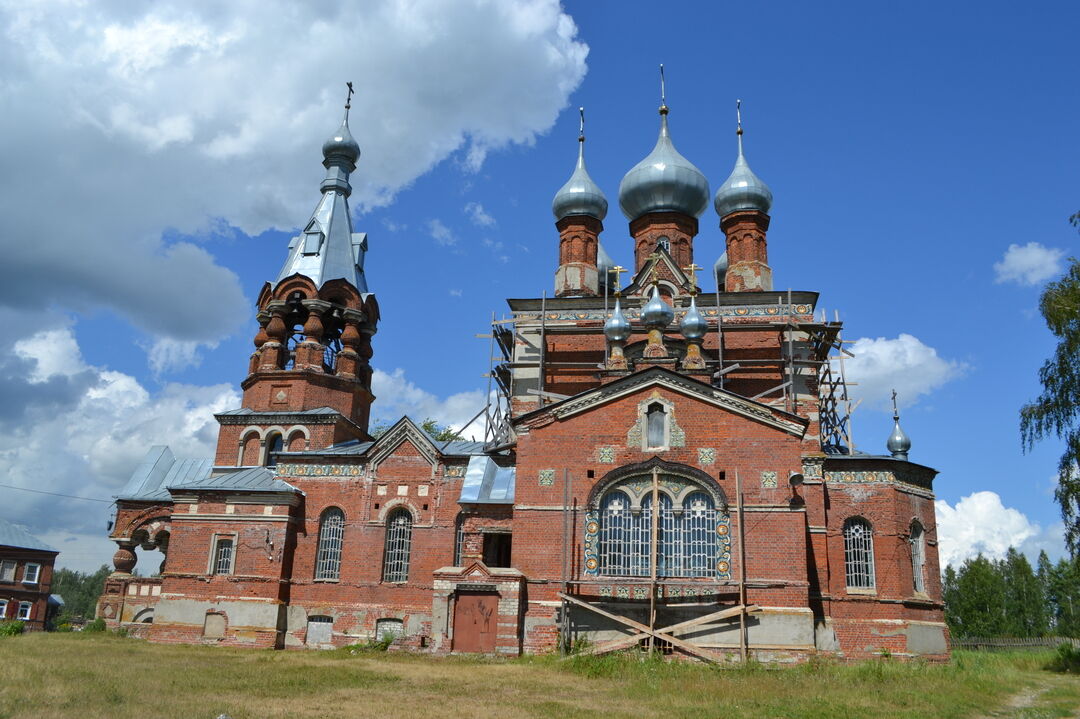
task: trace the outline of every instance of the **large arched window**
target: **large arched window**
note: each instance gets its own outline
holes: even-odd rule
[[[912,522],[910,529],[910,535],[909,539],[911,547],[911,553],[913,577],[913,588],[916,593],[925,593],[925,578],[924,574],[925,562],[925,537],[922,525],[917,520]]]
[[[664,476],[661,482],[663,488],[657,492],[657,540],[655,551],[651,543],[654,508],[650,481],[639,479],[622,483],[604,494],[598,504],[598,574],[607,576],[650,577],[654,560],[657,576],[679,578],[714,577],[727,574],[730,546],[727,540],[727,515],[718,510],[712,494],[681,478]]]
[[[843,529],[845,552],[845,562],[846,584],[849,589],[873,589],[875,585],[875,573],[872,530],[870,523],[862,518],[857,517],[846,520]]]
[[[383,582],[407,582],[411,545],[412,516],[406,508],[398,508],[391,513],[387,520],[384,555],[383,576]]]
[[[340,566],[344,526],[344,515],[342,510],[332,506],[323,512],[320,523],[315,573],[315,580],[338,580],[340,576]]]
[[[659,403],[654,403],[648,406],[646,414],[647,442],[647,447],[652,448],[662,448],[667,446],[667,419],[664,407]]]

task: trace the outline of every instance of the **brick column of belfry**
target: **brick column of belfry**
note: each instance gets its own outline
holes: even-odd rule
[[[597,296],[599,292],[599,281],[597,264],[599,236],[603,229],[602,221],[607,213],[608,203],[605,196],[587,172],[584,159],[584,111],[581,107],[581,131],[579,137],[579,153],[576,166],[569,180],[556,194],[553,200],[552,209],[560,235],[559,264],[555,279],[555,296]]]
[[[671,138],[668,119],[669,110],[664,97],[662,65],[661,80],[660,132],[653,150],[641,161],[627,172],[620,184],[619,195],[620,208],[628,220],[630,233],[634,240],[635,256],[634,272],[638,274],[657,248],[663,248],[680,268],[693,263],[693,241],[698,231],[698,218],[708,206],[709,192],[708,181],[701,171],[677,151]]]
[[[715,209],[720,218],[720,226],[726,237],[728,267],[725,282],[725,292],[766,291],[773,289],[772,271],[768,264],[766,235],[770,222],[769,212],[772,202],[772,193],[766,184],[752,172],[743,154],[741,111],[737,100],[737,122],[738,156],[732,173],[717,191],[714,202]]]

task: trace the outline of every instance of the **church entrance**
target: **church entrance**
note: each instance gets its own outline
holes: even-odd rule
[[[456,598],[454,613],[453,651],[468,653],[494,653],[496,648],[499,595],[493,592],[459,592]]]

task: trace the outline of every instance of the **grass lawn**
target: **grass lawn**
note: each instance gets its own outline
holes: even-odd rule
[[[821,661],[794,668],[774,669],[757,666],[718,669],[698,664],[642,660],[619,656],[562,660],[552,656],[510,660],[452,657],[439,659],[394,653],[230,650],[210,647],[156,645],[106,634],[35,634],[0,639],[0,717],[145,719],[151,718],[213,719],[224,712],[234,719],[281,717],[578,717],[753,718],[782,717],[841,719],[859,717],[1074,717],[1080,713],[1080,678],[1044,670],[1052,652],[996,653],[957,652],[951,665],[903,664],[889,658],[847,665]]]

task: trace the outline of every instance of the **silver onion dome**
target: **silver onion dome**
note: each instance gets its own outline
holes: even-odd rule
[[[696,306],[696,300],[692,295],[690,306],[683,318],[680,327],[681,334],[688,340],[699,340],[704,337],[708,329],[708,324],[705,318],[701,315]]]
[[[661,123],[660,133],[655,146],[649,155],[627,172],[620,184],[619,201],[622,212],[631,221],[651,212],[676,212],[695,217],[700,216],[708,204],[709,192],[708,181],[702,172],[676,150],[670,136],[668,126],[668,109],[666,105],[660,107]]]
[[[717,282],[718,288],[722,290],[724,281],[729,267],[729,262],[727,253],[725,250],[716,261],[713,268],[713,275]]]
[[[665,329],[670,325],[674,318],[674,311],[672,307],[665,302],[661,297],[657,286],[654,284],[652,297],[649,301],[643,308],[641,314],[642,320],[646,327],[653,329]]]
[[[737,128],[738,154],[733,171],[717,191],[714,200],[714,207],[718,215],[722,218],[733,212],[741,210],[756,210],[767,214],[771,208],[773,197],[771,190],[750,168],[744,156],[742,138],[741,117]]]
[[[578,215],[590,216],[602,221],[605,217],[608,209],[608,201],[599,187],[592,179],[586,169],[584,157],[584,147],[585,137],[582,133],[579,138],[579,151],[577,163],[570,178],[555,195],[552,204],[552,211],[557,221],[569,216]]]
[[[605,323],[604,328],[604,332],[607,339],[613,342],[622,342],[628,339],[631,334],[631,326],[629,321],[621,310],[620,299],[616,296],[615,304],[612,316]]]
[[[340,128],[322,145],[322,151],[324,158],[324,165],[328,167],[345,162],[350,163],[349,171],[353,170],[361,154],[360,146],[349,131],[347,115]]]
[[[894,414],[894,427],[892,432],[887,441],[887,448],[893,457],[899,459],[904,460],[908,460],[908,453],[911,447],[911,441],[901,427],[899,421],[899,417]]]

